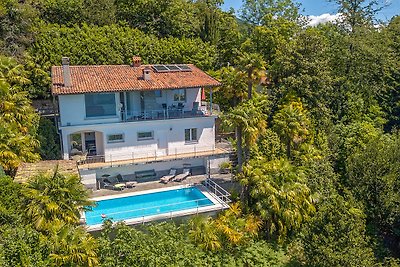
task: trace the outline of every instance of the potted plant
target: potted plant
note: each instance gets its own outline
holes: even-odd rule
[[[222,174],[226,174],[230,173],[232,166],[230,161],[227,161],[220,163],[219,167],[220,169],[220,173]]]

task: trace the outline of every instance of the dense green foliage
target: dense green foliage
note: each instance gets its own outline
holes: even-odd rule
[[[15,184],[10,177],[0,177],[0,266],[197,266],[399,266],[400,220],[400,139],[398,130],[400,123],[400,15],[377,27],[376,13],[383,8],[384,0],[330,0],[343,16],[341,21],[307,28],[295,0],[245,0],[237,18],[234,13],[221,11],[222,0],[114,0],[33,0],[29,1],[7,0],[0,3],[0,176],[13,175],[21,162],[59,158],[59,145],[55,127],[48,119],[40,119],[31,106],[31,99],[50,98],[50,71],[52,65],[59,65],[62,56],[69,56],[73,65],[96,64],[130,64],[131,56],[140,55],[145,63],[194,63],[221,81],[224,85],[214,90],[214,99],[221,106],[224,130],[232,135],[238,159],[235,177],[242,187],[241,200],[216,218],[196,218],[181,225],[169,223],[134,229],[120,224],[113,228],[108,222],[100,237],[92,238],[78,224],[80,205],[87,205],[87,195],[75,177],[41,175],[23,185]]]
[[[38,137],[40,144],[39,152],[41,159],[46,160],[54,160],[60,158],[60,139],[58,134],[57,129],[53,121],[44,117],[40,117],[39,126],[37,131]]]

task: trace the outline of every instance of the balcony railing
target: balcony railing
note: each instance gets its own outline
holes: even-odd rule
[[[214,115],[218,115],[220,111],[219,106],[216,104],[209,105],[211,104],[207,102],[202,102],[202,104],[199,108],[190,110],[186,110],[183,106],[179,107],[180,106],[171,106],[158,109],[147,110],[143,111],[121,111],[121,121],[130,121],[153,120],[159,120],[172,119],[185,118],[202,117]]]
[[[200,157],[218,154],[228,153],[231,151],[228,149],[217,147],[213,145],[209,146],[201,146],[196,145],[192,146],[186,147],[181,147],[166,149],[148,150],[144,151],[136,150],[129,152],[114,152],[108,153],[104,155],[88,156],[84,159],[77,161],[77,165],[88,165],[89,168],[92,164],[97,165],[97,163],[102,163],[102,165],[112,166],[117,165],[131,164],[147,162],[162,161],[166,161],[179,159],[184,158],[191,158]]]

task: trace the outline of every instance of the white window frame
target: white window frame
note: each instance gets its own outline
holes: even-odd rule
[[[154,131],[139,131],[141,132],[137,132],[137,141],[153,140],[154,140]],[[139,133],[140,134],[142,133],[151,133],[151,137],[139,137]]]
[[[118,106],[116,102],[117,97],[116,99],[115,93],[87,93],[89,94],[84,94],[85,113],[85,119],[89,120],[92,119],[97,119],[110,118],[114,118],[118,116],[117,108]],[[113,114],[101,115],[96,115],[88,116],[87,111],[88,106],[87,105],[87,98],[92,95],[107,95],[107,94],[111,96],[112,95],[113,95],[114,101],[115,110]],[[99,105],[100,107],[102,106],[100,105]]]
[[[154,91],[155,93],[155,97],[157,98],[161,98],[163,95],[162,90],[158,90]]]
[[[173,92],[173,101],[176,102],[186,102],[187,96],[187,94],[186,89],[174,89]],[[177,95],[181,95],[182,96],[183,94],[183,97],[178,97],[176,100],[175,96]]]
[[[107,143],[121,143],[125,142],[125,137],[123,133],[120,133],[116,134],[108,134],[107,137]],[[122,138],[120,139],[110,140],[110,136],[119,136],[117,135],[121,135]]]
[[[184,135],[185,143],[188,144],[198,143],[198,128],[189,128],[184,130]],[[186,140],[186,132],[189,131],[189,140]],[[193,138],[193,132],[195,132],[195,138]]]

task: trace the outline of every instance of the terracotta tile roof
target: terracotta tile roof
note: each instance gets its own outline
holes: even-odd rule
[[[113,92],[124,91],[147,90],[177,89],[182,88],[213,87],[221,85],[218,81],[208,75],[192,64],[188,64],[192,71],[179,72],[156,72],[151,65],[142,65],[139,67],[134,67],[127,65],[103,65],[81,66],[70,66],[72,82],[72,87],[65,87],[63,83],[63,74],[61,66],[52,66],[52,94],[56,95],[69,94],[74,94],[98,92]],[[144,80],[142,71],[146,67],[150,69],[150,80]]]

